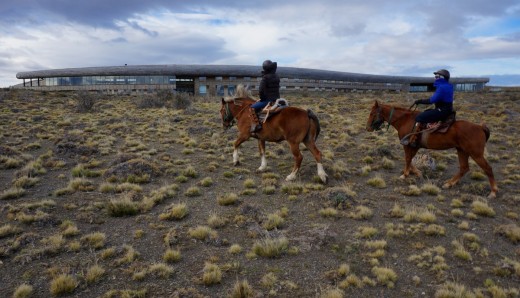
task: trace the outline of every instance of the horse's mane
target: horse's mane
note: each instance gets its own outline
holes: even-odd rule
[[[383,106],[387,106],[395,109],[396,110],[402,111],[405,112],[409,112],[413,113],[415,111],[413,111],[409,109],[411,108],[407,107],[398,106],[394,104],[384,104],[380,102],[379,101],[379,105]]]
[[[258,100],[252,96],[251,92],[248,87],[249,86],[244,86],[243,84],[239,84],[236,89],[236,90],[233,95],[224,98],[224,101],[227,102],[231,102],[235,100],[236,99],[249,99],[254,101]]]

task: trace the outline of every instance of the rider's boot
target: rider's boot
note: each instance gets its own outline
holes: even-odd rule
[[[423,124],[421,123],[416,123],[415,128],[416,126],[416,133],[411,136],[409,141],[409,145],[414,148],[418,147],[422,129],[423,129]]]
[[[258,118],[255,108],[250,108],[250,111],[251,121],[252,119],[250,131],[252,133],[259,132],[257,131],[261,130],[262,126]]]
[[[413,140],[415,142],[417,137],[416,134],[414,134],[418,125],[417,121],[412,128],[411,132],[404,137],[400,141],[401,144],[406,146],[411,144]]]

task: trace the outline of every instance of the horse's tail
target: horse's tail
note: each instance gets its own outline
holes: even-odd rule
[[[482,123],[481,125],[484,131],[486,138],[486,142],[487,142],[490,136],[490,129],[484,124],[486,123]]]
[[[317,139],[321,130],[320,124],[318,119],[316,115],[312,110],[308,109],[307,110],[308,116],[312,121],[314,124],[316,128],[315,137],[314,135],[315,140]],[[308,138],[311,137],[310,132],[310,128],[305,138],[306,141],[308,141]],[[312,128],[312,123],[311,126]]]

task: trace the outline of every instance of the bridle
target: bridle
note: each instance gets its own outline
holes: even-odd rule
[[[229,106],[229,102],[226,102],[225,105],[224,113],[223,117],[223,121],[228,123],[230,124],[225,127],[228,128],[232,126],[236,123],[236,118],[231,111],[231,110]],[[247,105],[239,111],[236,115],[240,114],[243,110],[247,108],[248,107]]]
[[[377,113],[375,117],[376,118],[372,120],[371,125],[372,129],[376,130],[380,130],[385,121],[381,114],[382,109],[381,108],[379,105],[377,108]],[[391,122],[395,108],[393,106],[390,112],[390,113],[386,130],[388,131],[389,128],[391,124]]]
[[[229,107],[229,103],[225,103],[225,109],[223,117],[223,121],[229,123],[228,127],[231,127],[236,122],[235,118],[231,112],[230,108]]]

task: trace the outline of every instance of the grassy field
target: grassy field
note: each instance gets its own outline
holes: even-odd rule
[[[256,172],[261,163],[254,138],[241,146],[239,167],[231,165],[236,126],[224,132],[219,114],[220,98],[175,98],[155,102],[151,96],[94,96],[70,93],[3,92],[0,97],[0,297],[38,297],[61,296],[88,297],[498,297],[520,297],[520,131],[520,93],[456,93],[457,118],[486,124],[492,130],[485,155],[492,166],[500,189],[496,200],[487,200],[489,181],[472,160],[469,173],[453,189],[440,188],[458,169],[456,150],[438,151],[420,150],[429,163],[419,163],[425,178],[398,179],[404,166],[403,151],[394,128],[373,133],[366,132],[366,120],[375,99],[407,108],[417,96],[424,97],[428,94],[308,94],[286,96],[292,105],[311,109],[318,115],[322,128],[318,143],[330,181],[324,186],[316,175],[316,164],[310,153],[304,150],[304,161],[296,182],[285,182],[294,161],[286,143],[267,143],[268,171]]]

